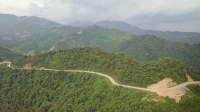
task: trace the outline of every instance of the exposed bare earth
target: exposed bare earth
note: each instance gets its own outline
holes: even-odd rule
[[[32,64],[28,63],[24,65],[23,68],[28,69],[32,68],[31,67],[31,65]]]
[[[98,75],[103,76],[109,79],[113,85],[129,88],[131,88],[141,90],[155,92],[160,96],[167,96],[175,99],[177,103],[179,102],[181,98],[185,93],[186,86],[190,84],[199,84],[200,82],[200,81],[197,81],[187,82],[177,85],[176,84],[172,79],[168,78],[166,78],[161,81],[160,81],[156,84],[151,85],[146,88],[143,88],[132,86],[120,84],[116,82],[115,81],[112,77],[106,74],[91,71],[77,70],[60,70],[52,69],[48,69],[41,67],[43,68],[29,68],[30,66],[30,64],[27,64],[23,67],[25,68],[14,68],[17,69],[27,69],[44,70],[50,70],[57,71],[74,72],[82,72],[94,74]],[[0,64],[7,63],[9,68],[10,66],[12,69],[11,62],[3,61],[5,62],[0,63]]]
[[[191,82],[194,81],[189,74],[186,74],[187,82]]]
[[[82,34],[83,31],[80,31],[75,34],[80,34],[78,35]]]
[[[176,100],[176,104],[177,103],[181,100],[181,98],[185,93],[185,89],[186,89],[185,87],[181,87],[181,88],[174,89],[162,91],[157,91],[156,93],[160,96],[166,97],[167,96]],[[169,78],[166,78],[162,80],[155,84],[153,84],[149,86],[147,86],[147,88],[156,89],[160,89],[169,88],[174,86],[178,84],[177,83],[173,81],[173,80]],[[186,74],[186,78],[188,79],[188,82],[193,82],[193,80],[189,74]]]
[[[172,87],[178,84],[175,82],[173,82],[173,80],[169,78],[166,78],[162,80],[155,84],[153,84],[149,86],[147,86],[147,88],[156,89],[160,89]]]

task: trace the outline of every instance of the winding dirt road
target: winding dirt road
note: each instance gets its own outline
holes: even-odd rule
[[[43,68],[45,69],[37,68],[33,68],[36,70],[43,70],[58,71],[73,72],[82,72],[94,74],[99,75],[105,77],[109,79],[113,85],[119,86],[123,87],[136,89],[141,90],[154,92],[165,91],[172,90],[181,89],[188,85],[192,84],[196,84],[200,83],[200,81],[187,82],[174,86],[169,88],[159,89],[151,89],[138,87],[126,85],[120,84],[115,81],[112,77],[106,74],[101,73],[92,71],[76,70],[65,70],[51,69],[47,69]],[[11,62],[5,61],[3,62],[0,63],[0,64],[4,64],[7,63],[8,65],[8,67],[12,68],[11,66]],[[23,68],[15,68],[18,69],[25,69]]]

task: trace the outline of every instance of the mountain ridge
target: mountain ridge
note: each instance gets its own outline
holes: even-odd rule
[[[44,68],[54,69],[67,70],[89,70],[109,74],[118,82],[125,84],[138,86],[139,85],[143,87],[157,82],[167,77],[172,78],[175,82],[179,83],[187,81],[185,76],[188,72],[194,80],[200,80],[200,72],[191,67],[192,66],[187,65],[179,60],[171,58],[163,57],[158,60],[147,63],[144,64],[136,60],[129,55],[122,53],[112,53],[100,48],[90,47],[85,47],[83,48],[73,48],[65,50],[53,51],[47,53],[30,56],[14,60],[12,63],[13,67],[21,68],[28,64],[32,67],[39,68],[43,67]]]

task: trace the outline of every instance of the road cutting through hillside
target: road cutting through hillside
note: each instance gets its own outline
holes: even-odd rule
[[[123,87],[136,89],[141,90],[154,92],[165,91],[180,89],[181,89],[188,85],[192,84],[196,84],[200,83],[200,81],[198,81],[186,82],[169,88],[157,89],[152,89],[137,87],[133,86],[125,85],[118,83],[110,76],[106,74],[101,73],[92,71],[78,70],[65,70],[51,69],[41,68],[43,69],[39,68],[30,68],[28,69],[43,70],[58,71],[73,72],[81,72],[93,74],[99,75],[105,77],[109,79],[113,85],[119,86]],[[12,68],[11,66],[11,62],[5,61],[3,62],[0,63],[1,64],[5,64],[5,63],[9,64],[7,66],[11,68]],[[27,69],[25,68],[15,68],[18,69]]]

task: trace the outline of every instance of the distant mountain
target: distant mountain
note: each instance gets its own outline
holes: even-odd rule
[[[15,36],[15,38],[11,38],[10,36],[4,36],[3,34],[1,39],[0,37],[0,44],[1,44],[7,47],[11,48],[15,50],[18,50],[26,54],[33,54],[42,52],[46,52],[50,50],[50,49],[54,47],[54,44],[58,41],[60,41],[59,38],[73,33],[79,32],[79,30],[82,29],[77,27],[77,28],[69,26],[65,26],[63,27],[57,27],[53,28],[41,29],[41,30],[31,34],[22,38],[19,38]],[[1,34],[0,36],[1,38]]]
[[[4,40],[0,41],[1,44],[8,47],[22,52],[26,54],[35,54],[49,51],[54,50],[70,48],[79,47],[89,47],[87,46],[96,47],[100,47],[110,51],[118,51],[127,53],[139,60],[144,62],[149,61],[156,60],[163,56],[171,57],[179,59],[186,63],[191,65],[200,71],[200,64],[199,60],[200,54],[200,44],[195,44],[191,45],[189,44],[178,42],[171,42],[165,39],[159,38],[155,36],[151,35],[146,35],[138,36],[131,33],[126,32],[113,29],[107,29],[94,25],[84,28],[67,26],[63,27],[56,28],[44,29],[34,33],[31,35],[24,38],[13,40],[15,41],[9,40]]]
[[[48,19],[34,17],[20,16],[19,17],[14,15],[6,14],[0,14],[0,44],[5,46],[9,48],[11,48],[20,49],[15,47],[18,47],[18,44],[21,44],[21,46],[24,46],[24,44],[28,44],[24,47],[27,47],[28,50],[28,48],[33,46],[31,43],[32,41],[27,40],[27,36],[28,37],[34,33],[36,32],[43,31],[46,29],[50,28],[59,27],[63,25],[47,20]],[[38,45],[33,45],[36,46]],[[27,41],[24,41],[25,40]]]
[[[91,22],[84,22],[76,21],[69,24],[69,25],[73,27],[85,27],[90,26],[95,24]]]
[[[161,38],[164,38],[170,41],[177,42],[185,42],[191,44],[200,43],[200,33],[194,32],[183,32],[167,31],[166,32],[160,31],[148,30],[140,29],[139,27],[135,26],[133,26],[125,22],[117,21],[110,21],[106,20],[108,21],[102,21],[95,23],[97,25],[104,28],[115,29],[122,30],[120,31],[125,31],[136,34],[137,35],[154,35]]]
[[[22,54],[11,50],[0,45],[0,61],[5,60],[10,60],[24,56]]]
[[[80,29],[79,30],[79,31],[69,34],[67,34],[63,36],[59,36],[55,38],[44,43],[43,44],[44,47],[49,49],[54,47],[56,49],[63,49],[75,47],[81,47],[92,46],[105,48],[109,50],[114,50],[116,46],[122,42],[126,41],[135,36],[136,35],[130,34],[132,33],[123,32],[118,30],[101,28],[101,27],[94,25],[86,28]]]
[[[104,21],[96,22],[95,24],[101,27],[105,28],[114,29],[118,29],[118,30],[130,32],[135,34],[138,35],[139,35],[143,34],[147,31],[139,28],[140,27],[134,26],[133,26],[125,22],[117,21],[109,21],[108,20]]]
[[[170,41],[177,42],[185,42],[191,44],[200,43],[200,33],[196,32],[185,32],[171,31],[162,32],[164,31],[158,31],[148,30],[150,31],[146,31],[144,34],[154,35],[161,38],[164,38]]]
[[[43,28],[49,28],[62,26],[62,25],[48,20],[43,18],[38,18],[33,16],[31,17],[23,16],[19,16],[19,17],[14,15],[6,14],[0,14],[0,34],[11,34],[21,36],[19,35],[24,36],[26,34],[28,34],[42,29]]]
[[[196,44],[192,45],[186,43],[178,42],[171,42],[167,40],[151,35],[143,35],[141,36],[136,37],[138,38],[133,38],[123,43],[122,43],[118,46],[118,50],[129,54],[133,56],[135,58],[141,61],[147,61],[156,60],[161,57],[163,56],[176,58],[181,60],[186,63],[191,65],[197,69],[200,70],[200,63],[199,59],[200,55],[200,44]]]

